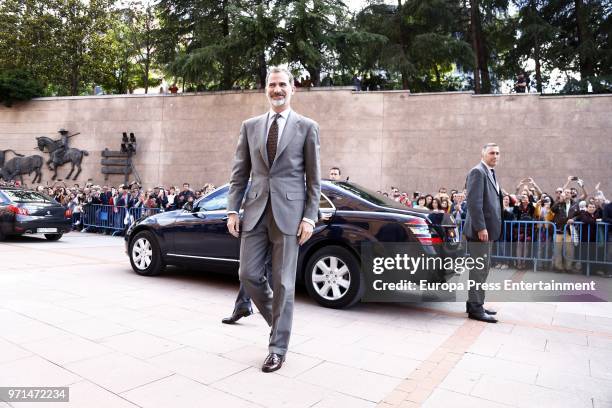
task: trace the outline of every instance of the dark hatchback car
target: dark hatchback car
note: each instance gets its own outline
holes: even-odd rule
[[[32,190],[3,187],[0,190],[0,240],[9,235],[38,234],[43,234],[48,240],[55,241],[59,240],[63,235],[71,230],[71,220],[66,208],[50,197]]]
[[[321,188],[322,192],[319,207],[320,216],[311,239],[301,247],[298,261],[297,282],[305,285],[310,295],[322,306],[336,308],[350,307],[361,299],[365,285],[360,266],[360,252],[362,242],[412,242],[421,244],[424,253],[439,250],[435,243],[455,243],[455,222],[449,214],[433,214],[427,211],[412,209],[353,183],[323,180]],[[166,265],[189,265],[211,270],[224,270],[236,273],[238,269],[240,240],[230,236],[226,226],[226,208],[229,185],[225,185],[212,192],[195,203],[192,211],[179,210],[157,214],[138,220],[127,231],[125,237],[126,248],[133,270],[139,274],[150,276],[160,274]],[[441,271],[438,280],[446,280],[446,271]]]

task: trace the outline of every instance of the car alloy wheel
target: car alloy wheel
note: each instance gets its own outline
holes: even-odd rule
[[[146,270],[152,262],[153,254],[152,248],[151,244],[148,239],[144,237],[139,237],[135,242],[132,248],[132,258],[135,266],[140,270]]]
[[[336,245],[329,245],[320,248],[309,256],[304,271],[304,282],[309,294],[316,302],[325,307],[340,309],[352,306],[361,299],[365,286],[364,280],[359,261],[352,251],[342,246]]]
[[[324,299],[333,301],[337,301],[346,295],[350,286],[351,276],[350,272],[346,264],[339,258],[335,256],[328,256],[319,260],[314,266],[311,276],[313,287],[318,294]]]
[[[154,276],[159,274],[165,270],[165,264],[163,261],[159,245],[155,235],[149,231],[145,230],[137,233],[135,235],[130,241],[129,248],[129,254],[130,262],[134,271],[140,275],[149,276]]]

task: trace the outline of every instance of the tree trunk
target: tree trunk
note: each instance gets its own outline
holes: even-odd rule
[[[143,83],[145,91],[145,94],[148,94],[149,82],[150,62],[150,52],[151,51],[147,50],[147,57],[146,57],[144,73]]]
[[[542,94],[542,80],[541,69],[540,46],[538,37],[536,35],[535,39],[534,50],[535,71],[537,92]]]
[[[590,55],[590,51],[592,44],[592,35],[588,26],[586,12],[583,0],[575,0],[575,10],[577,30],[579,55],[579,66],[581,77],[581,81],[594,76],[594,64],[592,56]]]
[[[542,86],[541,63],[541,49],[539,37],[537,31],[533,39],[533,46],[534,50],[533,57],[535,63],[535,67],[536,87],[538,93],[542,93]],[[540,13],[537,7],[535,0],[530,0],[529,5],[531,11],[530,16],[531,24],[536,24],[540,18]]]
[[[398,10],[397,12],[399,20],[400,38],[399,38],[401,49],[407,57],[407,52],[408,48],[405,39],[407,36],[406,27],[403,20],[402,16],[403,12],[402,8],[403,8],[401,0],[398,0]],[[410,80],[409,73],[405,69],[401,69],[402,83],[402,89],[407,90],[409,89],[409,78]]]
[[[229,52],[225,52],[223,59],[223,65],[222,90],[228,90],[232,89],[233,84],[232,77],[232,67],[231,56]],[[227,10],[227,0],[224,0],[222,3],[223,16],[222,23],[222,31],[224,39],[229,37],[229,16]]]
[[[482,83],[481,90],[483,94],[490,94],[492,89],[491,84],[490,77],[488,69],[488,55],[485,44],[482,34],[481,30],[479,28],[479,33],[480,37],[479,42],[480,49],[479,56],[479,60],[480,64],[479,68],[481,73],[481,77]]]
[[[267,64],[265,54],[265,46],[263,46],[257,58],[258,60],[258,64],[257,80],[259,89],[265,89],[266,85],[267,69]],[[264,23],[264,4],[263,0],[258,0],[256,4],[258,5],[257,14],[257,24],[263,27]],[[264,44],[268,43],[267,42],[265,36],[260,36],[259,41]],[[265,7],[268,8],[270,4],[266,3]]]
[[[402,85],[402,89],[407,90],[409,90],[409,74],[403,70],[401,71]]]
[[[479,54],[480,52],[478,31],[476,22],[479,14],[478,11],[478,0],[471,0],[470,5],[470,25],[472,40],[472,46],[475,58],[474,75],[474,90],[476,94],[481,94],[480,73],[480,61]]]
[[[260,89],[265,89],[266,85],[267,67],[264,50],[259,54],[258,58],[259,60],[258,69],[259,67],[258,73]]]
[[[70,95],[73,96],[77,96],[78,94],[79,78],[79,66],[77,65],[72,65],[71,69],[70,82]]]
[[[312,86],[316,87],[320,85],[320,68],[316,66],[314,67],[307,67],[307,70],[309,73]]]
[[[472,0],[475,5],[473,9],[476,38],[476,42],[478,49],[478,65],[481,81],[481,93],[486,94],[491,93],[491,85],[488,67],[488,54],[486,44],[482,32],[482,27],[481,16],[477,0]]]

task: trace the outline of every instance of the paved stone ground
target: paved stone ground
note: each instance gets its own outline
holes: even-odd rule
[[[466,320],[459,303],[407,305],[389,304],[362,304],[350,310],[339,311],[320,308],[301,289],[297,296],[293,335],[286,364],[278,373],[264,374],[258,369],[265,355],[268,330],[261,316],[251,316],[232,327],[219,323],[231,310],[238,285],[237,278],[173,268],[162,277],[146,278],[132,273],[120,238],[72,232],[56,243],[33,237],[11,239],[0,244],[0,386],[70,386],[71,403],[0,403],[0,407],[158,407],[332,407],[336,408],[385,407],[612,407],[612,306],[604,303],[497,303],[502,324],[492,325]]]

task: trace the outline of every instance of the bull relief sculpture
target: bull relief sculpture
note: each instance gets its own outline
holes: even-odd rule
[[[25,156],[16,152],[11,149],[0,150],[0,179],[7,181],[15,180],[18,175],[22,184],[23,184],[23,175],[25,174],[29,175],[33,172],[35,172],[35,176],[31,183],[40,183],[42,175],[41,169],[43,164],[43,160],[42,156],[38,155]],[[6,160],[6,153],[11,152],[16,156],[7,161]]]
[[[70,162],[72,167],[66,178],[69,180],[76,167],[78,170],[72,180],[76,180],[82,170],[81,165],[83,157],[90,155],[87,151],[69,147],[69,139],[79,134],[77,133],[69,135],[67,130],[61,128],[58,132],[61,136],[59,140],[54,140],[48,137],[44,136],[37,137],[37,147],[40,151],[45,152],[45,148],[50,155],[50,159],[46,163],[50,170],[54,172],[51,180],[55,180],[57,177],[57,169],[66,163]]]

